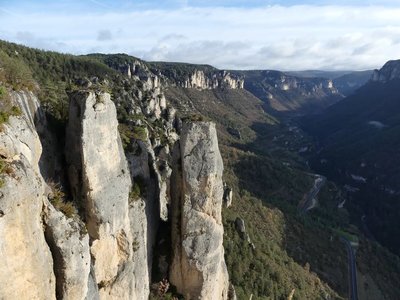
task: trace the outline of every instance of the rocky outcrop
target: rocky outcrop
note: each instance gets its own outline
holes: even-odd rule
[[[41,215],[43,205],[46,200],[45,193],[46,185],[39,171],[39,161],[42,151],[39,137],[34,126],[35,117],[38,113],[38,100],[30,93],[12,93],[11,97],[14,104],[26,104],[21,109],[22,115],[18,117],[11,117],[8,124],[3,124],[0,134],[1,177],[0,198],[0,255],[2,259],[0,271],[0,299],[55,299],[55,280],[52,256],[43,233],[43,224]]]
[[[96,94],[92,92],[80,92],[72,96],[70,104],[70,115],[66,138],[68,147],[66,154],[67,162],[69,166],[68,170],[74,198],[77,202],[81,202],[85,213],[86,224],[90,238],[91,245],[90,249],[96,282],[99,287],[100,299],[132,299],[136,297],[133,285],[134,281],[133,277],[132,246],[133,242],[128,212],[128,201],[131,184],[131,180],[127,163],[118,132],[118,125],[115,106],[107,93]]]
[[[84,225],[79,220],[72,218],[67,218],[62,212],[58,211],[49,203],[45,203],[44,217],[45,223],[45,236],[53,255],[54,263],[54,268],[56,279],[56,291],[57,299],[82,300],[86,299],[88,292],[90,265],[90,255],[89,238]]]
[[[194,88],[202,90],[207,89],[225,88],[234,89],[244,89],[244,79],[232,75],[228,72],[224,71],[218,71],[207,75],[201,70],[195,70],[189,77],[180,84],[177,84],[182,87],[187,88]]]
[[[334,85],[332,80],[328,79],[318,78],[301,78],[290,75],[276,71],[262,71],[265,80],[270,86],[271,91],[277,89],[283,91],[297,90],[301,91],[305,95],[309,95],[320,92],[337,94],[338,92]]]
[[[342,99],[343,97],[336,88],[332,80],[323,78],[305,78],[294,76],[290,74],[277,71],[267,70],[261,71],[244,71],[240,72],[245,76],[245,89],[260,99],[264,101],[269,110],[271,109],[282,112],[297,112],[295,114],[316,113]]]
[[[151,106],[148,118],[140,118],[131,122],[138,122],[147,133],[138,139],[130,137],[129,149],[125,155],[119,135],[116,107],[107,93],[88,91],[75,92],[71,95],[69,117],[66,133],[65,165],[61,164],[55,139],[48,130],[48,125],[37,100],[31,93],[13,93],[13,101],[22,109],[22,117],[12,117],[0,132],[0,155],[2,172],[0,176],[0,252],[4,262],[0,274],[0,299],[133,299],[144,300],[149,298],[153,260],[164,280],[170,271],[171,281],[187,299],[225,299],[233,293],[228,284],[228,277],[224,257],[221,212],[224,190],[222,182],[223,167],[216,134],[215,124],[203,122],[178,126],[183,133],[177,152],[169,149],[178,140],[176,111],[166,105],[162,92],[156,88],[149,93],[158,98],[159,116]],[[53,183],[45,183],[56,178],[61,179],[58,185],[64,201],[72,200],[79,210],[70,215],[57,204]],[[153,254],[158,232],[157,247],[164,249]],[[170,239],[169,221],[173,225],[171,246]],[[169,257],[170,246],[174,254],[171,266]],[[159,221],[164,226],[162,235],[158,230]],[[138,183],[141,189],[139,194],[133,189]],[[171,161],[172,153],[176,155],[175,161]],[[66,169],[69,179],[62,175]],[[145,102],[138,108],[143,111]],[[154,116],[158,122],[150,121]]]
[[[231,188],[227,186],[225,186],[224,189],[224,193],[223,200],[225,207],[229,208],[232,204],[233,196],[233,192]]]
[[[389,61],[379,70],[374,70],[371,80],[373,81],[382,82],[387,82],[396,79],[400,79],[400,60],[391,60],[393,61]]]
[[[222,174],[223,170],[223,164],[218,145],[215,124],[207,122],[200,122],[196,123],[184,123],[179,144],[174,151],[175,159],[171,185],[172,203],[172,239],[173,251],[172,264],[170,268],[170,281],[186,299],[228,299],[228,276],[224,259],[223,238],[223,229],[221,215],[223,192]]]
[[[236,230],[237,230],[239,234],[242,239],[247,241],[250,246],[254,249],[255,249],[255,245],[252,242],[248,233],[247,233],[244,220],[238,217],[237,219],[236,217],[235,224]]]

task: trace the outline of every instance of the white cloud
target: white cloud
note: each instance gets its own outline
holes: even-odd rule
[[[89,14],[63,14],[59,12],[45,13],[24,13],[17,19],[5,12],[0,18],[1,38],[37,47],[73,53],[104,52],[109,53],[124,52],[150,60],[180,61],[211,64],[221,68],[298,70],[303,69],[363,69],[379,67],[388,60],[400,58],[400,7],[360,6],[272,6],[260,8],[232,8],[214,7],[194,8],[186,5],[182,7],[170,10],[147,10],[119,12],[96,12]]]

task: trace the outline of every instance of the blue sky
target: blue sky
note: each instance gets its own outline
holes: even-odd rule
[[[211,64],[220,68],[243,69],[276,69],[285,70],[324,69],[329,70],[350,69],[359,70],[379,67],[389,59],[400,59],[400,1],[388,0],[339,0],[333,1],[317,0],[265,0],[233,1],[217,0],[167,0],[163,1],[129,0],[104,0],[10,1],[0,0],[0,38],[38,48],[78,54],[94,52],[115,53],[127,53],[148,60],[161,60]]]

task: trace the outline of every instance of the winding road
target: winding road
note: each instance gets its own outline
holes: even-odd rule
[[[349,240],[344,237],[340,237],[340,240],[345,244],[348,255],[349,280],[349,290],[350,300],[358,300],[357,279],[357,275],[356,262],[354,250]],[[314,207],[316,198],[321,189],[326,182],[326,178],[323,176],[315,174],[316,178],[313,186],[310,190],[304,197],[299,206],[299,210],[300,214],[305,214],[309,210]]]
[[[326,177],[319,175],[314,175],[317,177],[314,182],[314,184],[310,191],[305,195],[305,199],[301,202],[299,206],[299,210],[301,214],[304,214],[310,209],[314,206],[314,202],[319,192],[324,185],[326,181]]]
[[[357,273],[355,256],[353,247],[351,245],[350,241],[343,237],[340,237],[341,241],[346,245],[347,252],[348,254],[349,274],[349,281],[350,285],[349,286],[350,290],[349,291],[351,300],[358,300],[357,279]]]

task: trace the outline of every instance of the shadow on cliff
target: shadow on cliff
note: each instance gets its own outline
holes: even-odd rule
[[[63,192],[70,196],[70,187],[67,172],[65,156],[65,151],[68,151],[68,145],[65,145],[65,133],[67,120],[61,120],[56,118],[50,114],[47,113],[43,114],[43,111],[37,111],[34,118],[36,127],[42,147],[42,151],[39,163],[39,169],[42,176],[47,183],[51,183],[58,184],[63,187]]]

